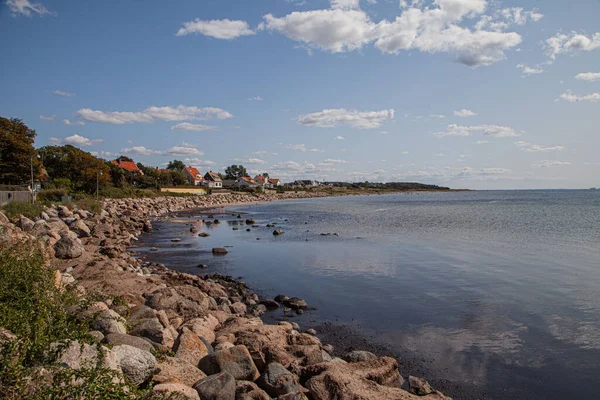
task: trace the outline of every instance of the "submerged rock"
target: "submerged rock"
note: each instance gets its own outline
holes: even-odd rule
[[[212,249],[212,253],[218,255],[224,255],[228,253],[228,251],[226,248],[222,247],[217,247]]]

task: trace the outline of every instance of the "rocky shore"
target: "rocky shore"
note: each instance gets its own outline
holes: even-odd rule
[[[294,322],[263,323],[259,316],[271,309],[286,307],[300,312],[309,306],[301,299],[279,296],[274,299],[260,298],[242,282],[220,275],[194,275],[173,271],[160,264],[144,262],[133,257],[127,249],[141,234],[152,232],[152,220],[176,211],[197,208],[213,208],[227,205],[320,196],[325,194],[287,193],[280,195],[249,195],[239,194],[199,197],[171,197],[144,199],[106,200],[100,214],[59,206],[48,207],[34,220],[22,217],[11,221],[0,212],[0,246],[9,246],[25,242],[38,243],[51,266],[57,267],[56,285],[75,287],[81,296],[81,305],[68,311],[76,318],[91,318],[93,330],[88,333],[101,344],[101,349],[73,340],[66,346],[47,349],[58,353],[56,363],[65,368],[79,369],[100,365],[118,372],[140,387],[152,387],[155,393],[167,396],[174,393],[181,398],[201,400],[336,399],[449,399],[418,377],[402,377],[396,358],[380,357],[366,351],[352,351],[338,358],[332,356],[333,346],[322,342],[314,329],[304,330]]]

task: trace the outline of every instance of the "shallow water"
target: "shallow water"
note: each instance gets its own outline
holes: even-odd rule
[[[201,228],[211,233],[210,238],[199,238],[183,223],[163,221],[153,224],[161,230],[141,238],[141,245],[156,245],[160,251],[146,254],[170,267],[190,272],[218,272],[242,277],[249,285],[269,297],[281,293],[301,297],[319,308],[302,319],[312,323],[328,321],[356,326],[407,357],[419,356],[429,367],[428,378],[477,387],[493,399],[597,399],[600,388],[600,191],[484,191],[474,192],[409,194],[312,199],[236,207],[228,209],[251,214],[261,228],[232,230],[240,221],[232,214],[220,216],[222,224]],[[212,247],[230,246],[228,256],[216,257],[211,254]],[[275,238],[265,224],[273,222],[287,233]],[[208,270],[198,270],[195,266],[201,262],[210,265]],[[182,237],[181,243],[171,244],[172,237]],[[192,222],[203,215],[196,211]],[[320,233],[338,233],[325,237]]]

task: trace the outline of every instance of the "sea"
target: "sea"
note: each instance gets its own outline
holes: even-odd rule
[[[305,299],[315,310],[293,318],[303,326],[339,326],[387,348],[400,358],[403,375],[418,371],[453,398],[510,399],[600,399],[600,190],[533,190],[529,191],[482,191],[414,193],[318,198],[238,206],[210,212],[221,223],[208,225],[198,222],[209,217],[208,213],[192,210],[153,223],[157,231],[141,237],[136,252],[142,257],[163,263],[170,268],[191,273],[219,273],[239,277],[262,296],[271,298],[281,293]],[[204,239],[190,232],[190,222],[212,235]],[[212,247],[228,247],[227,256],[212,256]],[[272,224],[286,233],[275,237],[267,224]],[[257,228],[244,223],[249,216],[255,219]],[[199,269],[198,264],[206,264],[209,268]],[[183,241],[171,243],[176,236]]]

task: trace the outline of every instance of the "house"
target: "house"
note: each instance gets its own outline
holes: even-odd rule
[[[235,186],[235,187],[240,188],[244,187],[249,188],[254,188],[252,189],[259,187],[259,185],[257,181],[256,180],[249,177],[241,177],[236,181]]]
[[[267,177],[261,175],[257,175],[254,179],[259,187],[266,189],[268,188],[272,188],[272,185]]]
[[[221,178],[219,177],[218,173],[210,171],[205,174],[204,178],[208,183],[208,187],[211,188],[221,188],[223,187]]]
[[[319,183],[317,181],[311,180],[298,180],[294,182],[295,187],[296,186],[307,187],[315,187],[319,186]]]
[[[116,166],[128,172],[140,174],[138,175],[144,175],[143,173],[137,166],[133,161],[116,160],[112,160],[111,163]]]
[[[268,178],[269,182],[272,186],[273,187],[278,187],[282,186],[282,182],[281,184],[280,179],[278,179]]]
[[[184,169],[184,175],[185,173],[187,179],[190,184],[196,186],[201,185],[206,183],[205,179],[203,177],[199,171],[195,168],[190,166],[186,166]]]

